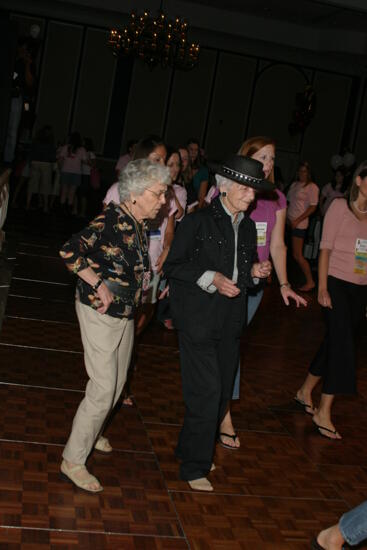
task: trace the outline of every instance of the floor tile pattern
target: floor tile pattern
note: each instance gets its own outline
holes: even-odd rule
[[[241,440],[240,450],[231,451],[217,445],[214,459],[217,469],[209,475],[215,489],[213,494],[194,493],[180,478],[174,450],[184,413],[181,389],[177,335],[154,321],[141,338],[133,383],[134,407],[124,407],[120,401],[105,430],[115,451],[109,456],[92,453],[87,466],[102,480],[105,491],[98,495],[86,494],[60,478],[59,471],[62,449],[67,439],[74,414],[82,397],[86,381],[80,335],[73,304],[74,283],[58,256],[60,246],[67,236],[61,222],[56,217],[50,231],[31,236],[17,227],[16,255],[0,340],[0,549],[106,549],[179,550],[189,548],[197,550],[298,550],[310,548],[310,539],[320,529],[335,522],[342,513],[367,498],[367,330],[364,324],[359,351],[358,396],[337,398],[335,406],[335,423],[345,438],[340,442],[331,442],[318,436],[310,418],[300,410],[293,399],[323,335],[323,319],[314,294],[308,296],[309,304],[305,310],[282,304],[276,285],[267,288],[261,308],[243,337],[241,345],[241,399],[233,405],[233,418]]]

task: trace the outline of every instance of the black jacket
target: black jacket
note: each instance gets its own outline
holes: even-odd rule
[[[228,298],[216,292],[210,294],[198,286],[197,281],[207,269],[218,272],[232,279],[234,264],[234,248],[235,238],[230,216],[224,211],[219,198],[216,198],[209,207],[186,216],[180,224],[163,268],[165,275],[169,280],[172,316],[175,327],[180,330],[189,331],[191,335],[200,339],[208,337],[219,337],[230,308],[240,301],[243,314],[241,321],[241,330],[246,318],[246,288],[254,286],[250,272],[253,264],[257,260],[256,237],[256,226],[246,213],[239,226],[237,256],[238,277],[237,286],[242,290],[238,298]]]

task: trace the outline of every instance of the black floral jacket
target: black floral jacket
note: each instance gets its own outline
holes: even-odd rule
[[[99,277],[123,288],[120,295],[114,294],[114,299],[106,313],[113,317],[125,317],[132,319],[137,306],[141,303],[143,284],[147,284],[150,275],[149,268],[148,245],[144,226],[138,226],[136,221],[121,209],[119,205],[110,203],[88,226],[70,238],[62,247],[60,254],[69,270],[76,274],[87,267],[91,267]],[[78,278],[77,285],[77,298],[82,303],[96,309],[101,305],[100,299],[89,284]]]

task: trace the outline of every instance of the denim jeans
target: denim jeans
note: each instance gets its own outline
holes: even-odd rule
[[[264,290],[260,290],[257,294],[248,296],[247,309],[247,325],[249,325],[253,318],[261,302],[263,296]],[[240,387],[240,363],[239,365],[236,374],[233,387],[232,400],[236,400],[239,399]]]
[[[367,500],[343,515],[340,519],[339,524],[339,528],[344,539],[348,544],[353,546],[358,544],[362,541],[367,538]]]

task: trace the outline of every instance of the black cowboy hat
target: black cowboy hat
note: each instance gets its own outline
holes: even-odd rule
[[[209,166],[213,172],[236,182],[253,188],[260,191],[269,191],[275,189],[272,183],[264,179],[263,164],[260,162],[254,159],[240,155],[231,155],[228,159],[221,164],[217,163],[210,163]]]

